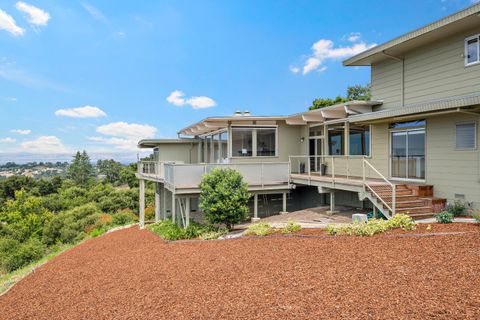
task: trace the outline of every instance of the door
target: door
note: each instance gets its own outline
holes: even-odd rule
[[[321,155],[323,154],[322,149],[323,151],[323,138],[317,137],[313,137],[309,139],[309,140],[310,170],[313,172],[319,172],[320,170],[320,164],[322,163],[322,159]]]
[[[425,129],[416,129],[412,130],[396,131],[391,133],[391,176],[394,178],[420,180],[425,179]]]

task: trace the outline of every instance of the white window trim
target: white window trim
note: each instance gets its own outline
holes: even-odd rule
[[[480,64],[480,34],[478,34],[465,38],[464,43],[464,63],[466,67],[469,66]],[[477,60],[473,62],[468,63],[468,41],[473,40],[473,39],[477,39]]]
[[[454,140],[455,145],[455,151],[476,151],[477,149],[477,121],[465,121],[461,122],[456,122],[455,125],[455,137],[454,135],[455,141]],[[473,124],[474,126],[474,147],[472,148],[458,148],[457,145],[457,125],[461,125],[464,124]]]
[[[228,149],[229,153],[229,157],[235,159],[261,158],[274,158],[278,157],[279,152],[278,151],[279,146],[278,145],[279,141],[278,132],[278,125],[244,125],[238,124],[229,126],[229,145]],[[238,156],[233,156],[233,145],[232,141],[233,137],[233,131],[235,128],[248,129],[252,129],[252,156],[244,156],[246,157]],[[257,128],[275,129],[275,156],[257,156]]]

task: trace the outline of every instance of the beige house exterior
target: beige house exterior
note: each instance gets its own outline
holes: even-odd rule
[[[478,148],[480,104],[480,3],[361,53],[344,61],[344,66],[369,66],[371,70],[371,101],[353,101],[321,109],[285,116],[254,116],[247,113],[238,113],[232,116],[207,118],[178,131],[179,139],[167,140],[143,140],[139,142],[139,148],[154,148],[154,161],[140,162],[138,176],[141,188],[141,222],[144,208],[144,180],[154,181],[157,185],[156,220],[168,215],[186,225],[191,211],[197,209],[200,177],[214,167],[231,167],[241,172],[248,183],[252,198],[253,218],[260,217],[259,208],[267,209],[277,203],[276,211],[286,211],[307,205],[330,204],[332,212],[338,203],[360,207],[370,207],[375,211],[381,211],[387,218],[399,212],[407,213],[419,218],[430,216],[441,209],[445,203],[460,200],[480,208],[480,152]]]

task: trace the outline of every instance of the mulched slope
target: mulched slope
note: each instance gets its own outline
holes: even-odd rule
[[[480,234],[477,230],[461,235],[422,237],[387,237],[383,236],[368,238],[351,237],[309,238],[275,236],[225,241],[166,243],[147,231],[131,228],[93,239],[59,256],[26,278],[0,298],[0,318],[5,319],[276,319],[480,319]]]

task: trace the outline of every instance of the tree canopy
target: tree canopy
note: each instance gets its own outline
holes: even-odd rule
[[[334,99],[328,98],[318,98],[314,100],[308,110],[314,110],[329,106],[338,104],[343,103],[349,101],[358,100],[367,101],[371,99],[370,84],[364,86],[357,84],[356,85],[347,87],[347,93],[346,97],[338,96]]]

